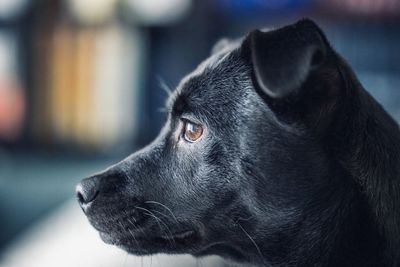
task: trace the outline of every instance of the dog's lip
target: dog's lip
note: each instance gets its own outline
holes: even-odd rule
[[[102,240],[107,244],[114,244],[115,242],[114,238],[109,234],[105,232],[101,231],[99,231],[99,234]]]
[[[160,240],[179,242],[183,242],[189,239],[194,238],[197,236],[197,232],[194,230],[190,229],[188,230],[182,230],[158,236],[133,235],[131,233],[130,237],[134,239],[136,243],[137,242],[143,241],[145,240],[149,241],[153,240],[156,241],[157,239]],[[116,245],[120,243],[123,239],[117,238],[112,235],[112,234],[105,231],[100,231],[98,230],[100,236],[103,241],[107,244]]]
[[[183,231],[179,231],[179,232],[166,235],[162,235],[161,238],[171,240],[171,239],[175,240],[180,239],[184,239],[189,238],[196,234],[197,233],[193,230],[185,230]]]

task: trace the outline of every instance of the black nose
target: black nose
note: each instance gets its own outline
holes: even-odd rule
[[[89,204],[95,200],[99,193],[100,187],[100,179],[97,177],[92,177],[84,179],[77,185],[76,190],[76,194],[79,204],[85,212],[86,210]]]

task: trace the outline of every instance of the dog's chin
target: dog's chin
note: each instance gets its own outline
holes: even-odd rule
[[[114,234],[116,233],[99,232],[101,238],[105,243],[116,246],[131,254],[138,255],[149,255],[159,253],[168,253],[172,254],[179,253],[195,253],[200,246],[201,241],[201,237],[198,231],[190,229],[181,230],[174,231],[168,231],[167,234],[163,234],[157,235],[153,233],[146,234],[146,231],[136,234],[131,232]]]

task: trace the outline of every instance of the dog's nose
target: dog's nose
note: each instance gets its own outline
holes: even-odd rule
[[[92,177],[84,179],[77,185],[76,190],[76,194],[79,204],[85,212],[86,210],[89,204],[95,200],[99,193],[100,187],[100,179],[97,177]]]

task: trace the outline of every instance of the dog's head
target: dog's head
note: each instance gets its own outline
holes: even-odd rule
[[[193,72],[182,80],[168,102],[168,120],[159,135],[151,144],[101,173],[85,179],[77,186],[77,194],[80,204],[92,225],[97,229],[105,242],[114,244],[133,254],[174,253],[189,253],[195,255],[215,254],[240,260],[259,259],[276,262],[289,253],[296,238],[300,238],[303,224],[315,225],[315,230],[308,233],[318,235],[318,225],[323,223],[321,212],[329,213],[329,209],[338,199],[332,188],[339,191],[352,186],[350,181],[328,179],[334,167],[326,151],[325,133],[334,113],[342,84],[341,75],[336,64],[340,60],[330,47],[321,31],[312,21],[304,20],[295,24],[268,32],[254,31],[243,39],[219,45],[215,52]]]

